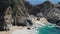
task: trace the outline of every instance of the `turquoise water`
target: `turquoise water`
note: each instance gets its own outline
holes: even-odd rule
[[[48,22],[45,26],[41,27],[38,28],[37,31],[38,29],[38,34],[60,34],[60,29],[56,28],[56,25],[49,23]]]

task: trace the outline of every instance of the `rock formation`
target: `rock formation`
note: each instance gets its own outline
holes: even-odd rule
[[[15,25],[18,21],[20,23],[25,21],[23,20],[27,20],[25,19],[27,18],[29,14],[28,15],[28,10],[31,8],[28,8],[32,6],[29,4],[27,4],[29,3],[24,0],[0,0],[0,5],[1,3],[0,8],[0,21],[2,27],[3,25],[3,28],[4,28],[3,24],[4,26],[5,20],[5,18],[3,17],[7,16],[11,15],[10,16],[13,18],[14,22]],[[9,9],[10,6],[11,9]],[[10,17],[8,17],[8,18],[9,18]],[[6,17],[6,18],[7,18],[7,17]],[[1,29],[2,29],[2,28],[1,28]]]
[[[5,22],[4,19],[6,18],[3,18],[7,15],[9,15],[10,17],[10,14],[14,22],[12,23],[16,25],[19,24],[20,26],[21,22],[23,24],[27,24],[25,23],[24,23],[30,15],[32,15],[39,18],[41,17],[45,17],[49,22],[53,23],[57,23],[58,22],[59,24],[60,20],[60,14],[59,16],[60,10],[60,3],[56,5],[55,5],[48,1],[46,1],[41,4],[33,5],[35,6],[32,5],[28,2],[24,0],[0,0],[0,5],[1,3],[0,8],[0,24],[2,26],[1,24],[2,24],[4,25],[3,23]],[[10,6],[11,9],[9,9]]]

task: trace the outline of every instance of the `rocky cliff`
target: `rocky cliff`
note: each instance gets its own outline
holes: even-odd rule
[[[4,17],[6,15],[6,11],[8,12],[7,8],[11,7],[11,9],[12,10],[10,14],[12,17],[13,18],[14,22],[16,24],[17,22],[21,23],[21,22],[24,22],[24,20],[26,20],[26,19],[30,15],[38,16],[41,17],[42,16],[42,17],[45,17],[48,21],[51,22],[50,18],[51,19],[55,17],[56,18],[56,20],[59,20],[59,18],[57,19],[57,17],[59,17],[59,16],[52,16],[55,15],[57,12],[59,12],[59,8],[56,8],[56,6],[50,2],[48,1],[46,1],[41,4],[37,4],[38,5],[32,6],[30,3],[24,0],[0,0],[0,3],[1,5],[0,5],[0,10],[1,11],[0,14],[1,16],[0,17],[2,17],[1,19],[3,19],[4,20]],[[54,21],[55,19],[53,19],[53,22],[55,23],[55,21]],[[57,9],[55,10],[55,9]],[[52,12],[52,14],[51,13]],[[1,22],[1,20],[0,21]],[[60,7],[60,6],[59,7]],[[55,9],[54,9],[55,8]],[[56,12],[56,13],[55,13]],[[12,14],[11,13],[12,13]],[[54,13],[54,14],[53,13]],[[59,14],[59,13],[58,13]],[[52,15],[53,14],[53,15]],[[49,16],[48,15],[49,15]]]
[[[57,5],[52,4],[51,2],[48,1],[45,1],[44,3],[41,4],[35,5],[35,8],[36,8],[37,12],[36,12],[38,14],[38,13],[42,13],[44,16],[43,17],[45,17],[50,23],[55,23],[56,24],[60,22],[60,19],[59,18],[60,18],[60,14],[59,14],[60,13],[60,4],[59,3]],[[42,16],[41,14],[39,15]],[[34,13],[36,13],[34,12]],[[37,9],[38,9],[38,10]]]

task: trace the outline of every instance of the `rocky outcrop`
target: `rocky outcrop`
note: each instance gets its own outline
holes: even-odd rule
[[[29,14],[28,13],[29,10],[28,7],[27,8],[28,4],[25,4],[27,3],[23,0],[18,0],[20,1],[16,0],[15,0],[16,2],[15,1],[16,5],[15,3],[13,10],[14,11],[13,14],[14,22],[17,23],[24,23],[24,22],[27,18]],[[27,5],[27,6],[26,6],[26,5]]]
[[[24,23],[30,15],[35,15],[33,16],[38,17],[38,21],[41,16],[41,18],[44,17],[50,22],[53,23],[59,23],[60,21],[60,14],[59,16],[60,10],[60,6],[59,5],[55,5],[48,1],[43,2],[42,4],[38,4],[34,6],[33,6],[28,2],[24,0],[7,0],[9,1],[4,0],[0,0],[1,1],[0,4],[1,4],[0,7],[1,8],[0,11],[0,15],[1,19],[0,17],[0,23],[4,23],[4,16],[9,15],[10,17],[10,14],[13,20],[14,20],[13,24],[18,25],[22,25],[20,24],[25,25],[27,24],[25,23]],[[10,6],[11,9],[9,9]],[[8,8],[8,9],[7,10],[7,8]],[[29,22],[29,21],[28,20],[28,22]]]
[[[23,22],[24,24],[24,19],[25,21],[29,14],[28,13],[28,12],[31,6],[32,5],[28,4],[29,3],[24,0],[0,0],[0,21],[2,28],[1,28],[3,31],[4,26],[3,26],[5,22],[4,20],[5,20],[4,16],[6,16],[8,17],[5,17],[10,19],[8,16],[11,16],[13,18],[15,25],[17,22],[22,23]],[[9,9],[10,6],[11,9]],[[7,20],[8,20],[9,19],[7,19]]]
[[[39,4],[35,5],[36,9],[40,10],[38,12],[38,13],[41,12],[43,13],[47,11],[48,9],[53,8],[53,4],[49,1],[46,1],[41,4]]]
[[[60,19],[60,14],[59,16],[60,10],[60,4],[55,5],[48,1],[46,1],[41,4],[35,5],[32,11],[33,16],[35,14],[37,16],[43,17],[42,16],[46,18],[48,22],[49,21],[51,23],[55,23],[55,24],[59,23]],[[36,12],[36,10],[37,10],[37,11]],[[40,15],[39,16],[39,14],[40,14]]]

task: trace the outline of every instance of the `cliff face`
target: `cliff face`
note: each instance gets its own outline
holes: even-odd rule
[[[51,2],[47,1],[46,1],[41,4],[36,5],[35,7],[41,11],[41,12],[45,12],[47,10],[51,8],[53,8],[53,4]]]
[[[14,0],[14,4],[15,2],[13,9],[14,13],[13,11],[13,18],[15,23],[23,23],[27,18],[29,14],[28,13],[29,10],[28,5],[30,6],[31,5],[27,4],[28,3],[24,1],[26,0]],[[26,7],[26,5],[27,5],[27,6]]]
[[[0,3],[1,5],[0,5],[0,23],[1,23],[1,26],[4,25],[5,21],[7,19],[7,20],[10,20],[10,18],[8,18],[10,16],[13,20],[15,25],[16,23],[23,23],[25,19],[26,20],[29,14],[28,10],[29,11],[29,9],[31,9],[32,5],[29,4],[29,2],[26,2],[25,0],[0,0]],[[9,8],[9,7],[11,7]],[[10,8],[11,8],[11,9]],[[7,17],[6,16],[7,16]],[[6,17],[6,18],[5,18]]]
[[[38,11],[37,15],[39,12],[42,13],[47,20],[48,21],[51,23],[59,24],[60,22],[60,13],[59,15],[60,11],[60,4],[55,5],[49,2],[50,1],[46,1],[43,3],[35,6],[36,8],[37,9],[38,9],[37,13]]]
[[[27,15],[28,11],[31,7],[31,6],[28,1],[27,3],[25,0],[0,0],[0,5],[1,3],[0,8],[0,15],[3,14],[4,14],[4,13],[8,7],[11,7],[14,13],[16,12],[17,14],[17,12],[21,14],[19,15]]]
[[[39,4],[38,4],[32,7],[30,13],[31,14],[39,17],[43,17],[42,16],[46,18],[48,22],[49,21],[50,23],[54,23],[57,24],[58,23],[59,25],[60,21],[60,13],[59,15],[60,11],[60,4],[55,5],[48,1],[43,2],[45,3]]]
[[[30,14],[37,15],[37,14],[42,12],[43,14],[50,9],[53,8],[54,5],[50,2],[48,1],[43,2],[42,4],[38,4],[34,6],[32,6],[30,13]]]
[[[53,13],[55,13],[55,12],[59,12],[59,7],[58,10],[55,10],[54,7],[55,5],[52,4],[51,2],[47,1],[44,2],[44,3],[33,6],[29,2],[27,2],[25,0],[0,0],[1,2],[0,3],[1,5],[0,5],[0,14],[1,16],[0,17],[3,17],[0,19],[1,20],[1,19],[4,19],[4,16],[8,14],[6,12],[8,12],[10,9],[8,11],[7,8],[9,8],[10,7],[12,11],[11,12],[10,14],[14,20],[14,23],[19,22],[19,23],[22,22],[27,19],[26,19],[29,15],[35,15],[35,16],[38,16],[41,17],[42,16],[45,17],[48,21],[51,22],[50,19],[54,18],[55,17],[57,21],[59,18],[57,19],[58,16],[56,17],[56,16],[52,16],[56,14],[53,14]],[[51,15],[51,10],[53,10]],[[11,14],[11,13],[13,13]],[[48,15],[50,15],[48,16]],[[57,8],[56,8],[57,9]],[[53,15],[52,15],[53,14]],[[55,20],[55,19],[54,20]],[[0,22],[1,22],[1,21]]]

